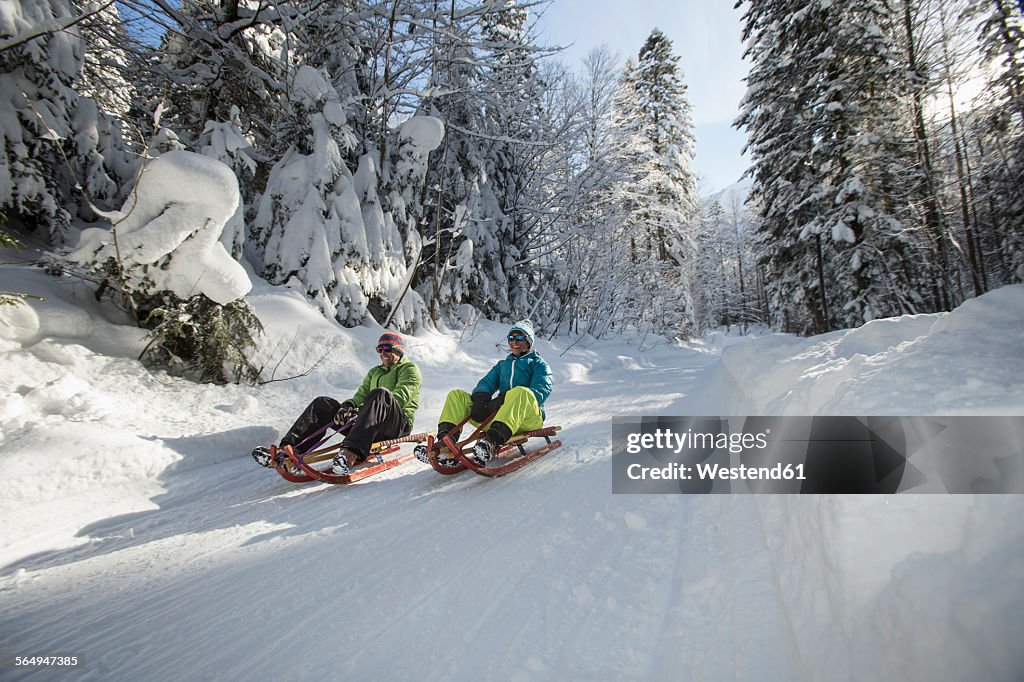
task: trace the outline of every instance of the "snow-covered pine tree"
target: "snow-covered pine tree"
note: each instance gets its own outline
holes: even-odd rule
[[[390,4],[386,11],[372,13],[349,40],[353,46],[346,53],[360,55],[360,61],[348,67],[349,79],[339,86],[349,91],[358,88],[361,94],[350,98],[359,104],[355,130],[362,131],[362,151],[379,159],[377,198],[381,209],[404,244],[403,286],[396,288],[392,279],[388,294],[370,307],[379,322],[402,329],[410,329],[424,320],[427,310],[423,297],[412,288],[423,259],[423,237],[429,218],[424,204],[430,197],[425,181],[428,168],[439,160],[428,155],[445,139],[445,125],[439,118],[429,115],[422,101],[431,97],[431,88],[423,89],[426,71],[435,45],[435,28],[448,25],[450,9],[423,0]]]
[[[73,122],[75,133],[68,156],[75,181],[82,186],[79,194],[70,196],[78,206],[77,218],[86,223],[96,221],[94,207],[108,209],[120,205],[127,195],[141,166],[137,148],[133,149],[132,135],[134,131],[129,115],[137,94],[131,79],[133,68],[131,50],[137,47],[127,34],[117,4],[109,4],[96,14],[87,13],[80,26],[85,45],[83,66],[73,86],[80,95]]]
[[[140,49],[128,34],[117,3],[106,4],[99,13],[87,17],[82,23],[82,31],[86,45],[83,67],[74,85],[75,90],[96,102],[102,111],[124,122],[137,99],[132,74],[137,71],[137,65],[133,64],[132,51],[138,53]]]
[[[699,204],[696,187],[696,176],[691,164],[694,154],[693,122],[686,87],[669,39],[659,29],[654,29],[641,49],[637,61],[627,61],[615,101],[615,145],[620,164],[629,178],[619,189],[624,215],[620,238],[629,245],[628,269],[632,279],[630,308],[636,311],[641,321],[659,333],[682,335],[693,329],[695,323],[691,291],[695,252],[693,237]]]
[[[746,55],[752,62],[747,81],[748,87],[736,125],[746,127],[752,164],[748,173],[753,180],[751,199],[761,210],[761,225],[754,239],[769,285],[767,295],[774,325],[784,331],[801,329],[808,315],[818,311],[818,279],[806,264],[813,263],[816,244],[799,238],[798,225],[811,219],[812,215],[801,197],[815,170],[804,161],[813,144],[807,127],[798,124],[807,102],[802,101],[801,79],[804,75],[794,62],[793,47],[802,37],[785,25],[796,3],[776,0],[754,3],[746,10],[743,37],[747,44]],[[819,312],[817,318],[823,327],[824,321]]]
[[[390,314],[400,298],[409,274],[404,242],[391,210],[386,210],[378,192],[380,173],[376,151],[360,154],[354,174],[345,163],[345,156],[360,143],[348,124],[346,113],[325,72],[306,66],[299,68],[290,90],[292,114],[286,129],[293,146],[273,168],[251,229],[250,256],[265,277],[274,284],[293,282],[327,314],[350,326],[363,323],[369,315],[381,322]],[[439,121],[427,122],[417,117],[400,127],[395,174],[408,181],[413,192],[422,181],[427,154],[440,142],[444,130]],[[420,310],[412,300],[401,316],[394,319],[400,327],[415,325]]]
[[[382,199],[384,205],[388,207],[387,213],[404,245],[404,284],[396,290],[393,279],[386,299],[381,299],[377,319],[385,326],[393,326],[400,329],[411,329],[425,320],[427,308],[422,298],[411,289],[416,270],[421,260],[423,247],[420,229],[423,213],[422,200],[430,153],[442,143],[445,134],[444,125],[439,119],[427,116],[413,116],[400,126],[396,142],[389,147],[393,149],[387,160],[386,179],[387,192]]]
[[[1024,184],[1024,5],[1018,0],[977,0],[971,9],[982,19],[980,39],[985,61],[994,71],[989,90],[992,97],[979,121],[975,124],[976,138],[975,147],[979,156],[977,175],[979,195],[976,204],[988,217],[993,232],[987,254],[988,266],[992,271],[993,284],[1024,281],[1024,193],[1020,192]]]
[[[485,114],[492,139],[486,169],[497,203],[493,224],[474,223],[474,227],[483,227],[474,240],[477,265],[490,272],[495,298],[478,307],[492,316],[532,317],[545,275],[545,258],[540,256],[546,190],[539,186],[545,164],[545,153],[552,148],[551,132],[541,107],[543,94],[547,87],[536,64],[538,49],[532,42],[526,3],[505,0],[499,12],[487,14],[482,20],[482,56],[487,66],[485,76],[494,95],[485,102]]]
[[[532,288],[524,268],[517,273],[510,272],[524,259],[523,215],[517,202],[523,201],[523,178],[517,162],[526,154],[513,140],[520,138],[529,143],[535,118],[531,105],[535,103],[528,90],[534,70],[531,52],[524,46],[527,11],[513,0],[503,0],[501,12],[484,16],[481,21],[480,58],[486,66],[482,75],[493,95],[484,102],[484,127],[480,132],[492,138],[485,141],[484,171],[489,187],[488,198],[494,204],[484,207],[485,219],[470,221],[465,234],[474,244],[474,272],[470,278],[471,303],[489,316],[500,318],[510,315],[514,306],[510,296],[524,294]],[[471,295],[485,288],[490,292],[487,298]],[[526,315],[530,308],[518,312]]]
[[[430,317],[433,322],[455,315],[471,295],[469,281],[473,274],[474,242],[463,234],[469,221],[483,219],[482,208],[494,206],[483,165],[486,149],[483,137],[475,132],[484,130],[480,109],[476,105],[483,89],[478,65],[473,50],[475,40],[469,27],[458,19],[453,7],[453,12],[435,14],[431,26],[432,47],[429,79],[421,111],[444,121],[446,132],[444,140],[428,170],[421,228],[423,244],[422,260],[414,281],[416,290],[428,304]],[[478,283],[485,287],[477,296],[490,297],[489,279]]]
[[[44,240],[59,243],[68,239],[73,218],[95,219],[90,203],[104,209],[112,208],[122,198],[122,185],[133,169],[122,153],[119,128],[90,101],[73,89],[84,63],[85,44],[81,34],[81,20],[98,8],[83,11],[71,0],[15,0],[0,16],[0,122],[0,208],[7,214],[7,223],[17,230],[42,232]]]
[[[232,120],[232,107],[237,107],[242,126],[257,152],[278,158],[272,149],[277,120],[288,110],[281,102],[295,56],[289,51],[292,37],[287,27],[301,24],[303,7],[275,1],[253,4],[233,0],[221,3],[210,0],[183,0],[178,8],[164,3],[159,6],[176,30],[165,32],[156,55],[159,65],[157,76],[148,86],[148,109],[154,109],[157,102],[170,101],[164,120],[188,149],[198,150],[200,137],[208,121],[225,122]]]
[[[231,168],[239,180],[241,200],[235,213],[226,226],[221,236],[221,241],[232,256],[236,258],[242,257],[245,241],[245,210],[254,197],[253,183],[257,170],[257,163],[253,156],[254,152],[251,141],[246,137],[241,128],[240,113],[238,107],[234,106],[230,109],[230,120],[222,122],[208,120],[199,141],[201,154],[217,160]]]
[[[372,64],[376,51],[383,49],[385,41],[382,35],[380,8],[371,7],[363,0],[336,0],[326,3],[313,0],[304,4],[299,12],[303,20],[291,26],[290,34],[296,37],[292,46],[291,61],[307,65],[325,72],[346,115],[347,126],[357,143],[353,146],[343,145],[341,151],[346,166],[354,172],[358,165],[359,156],[377,148],[381,125],[375,114],[379,107],[373,103],[376,75]],[[392,6],[397,11],[399,2]]]
[[[304,65],[297,72],[290,89],[290,114],[286,130],[292,145],[282,159],[274,165],[251,228],[250,256],[261,275],[276,285],[293,280],[327,315],[349,324],[359,324],[367,314],[367,303],[358,274],[369,267],[370,259],[360,200],[351,173],[344,163],[342,150],[350,151],[358,142],[348,126],[345,113],[325,73]],[[336,272],[335,260],[343,258],[345,266]]]
[[[538,4],[503,0],[436,15],[431,26],[434,39],[429,86],[421,111],[444,120],[447,134],[426,183],[433,190],[425,196],[423,230],[425,252],[416,287],[430,306],[432,320],[459,314],[462,305],[467,303],[493,317],[527,314],[536,302],[534,294],[547,265],[533,257],[544,250],[537,236],[543,229],[537,203],[545,201],[537,162],[550,143],[536,104],[541,95],[536,61],[539,50],[532,41],[525,7]]]
[[[921,310],[922,304],[913,258],[915,251],[899,218],[895,192],[912,160],[905,156],[897,103],[906,91],[906,70],[891,56],[886,38],[888,22],[882,3],[872,0],[833,3],[816,0],[779,0],[752,4],[744,16],[748,55],[754,62],[738,124],[747,128],[753,160],[754,195],[762,209],[761,243],[776,326],[807,333],[858,325],[876,317]]]

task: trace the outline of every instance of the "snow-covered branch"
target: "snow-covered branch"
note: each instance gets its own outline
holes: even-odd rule
[[[0,40],[0,53],[12,49],[37,38],[65,30],[101,13],[113,4],[115,0],[109,0],[101,4],[91,2],[82,13],[66,17],[55,17],[50,20],[34,26],[14,36]]]

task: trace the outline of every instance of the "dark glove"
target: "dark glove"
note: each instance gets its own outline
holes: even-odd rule
[[[334,424],[339,427],[343,426],[354,419],[355,419],[358,414],[359,410],[354,404],[347,402],[341,404],[341,406],[334,418]]]
[[[472,405],[470,413],[470,417],[474,422],[481,423],[492,413],[488,411],[491,400],[490,394],[482,392],[472,394]]]
[[[488,416],[495,414],[500,408],[503,404],[505,397],[505,393],[499,393],[498,395],[489,401],[487,409]]]

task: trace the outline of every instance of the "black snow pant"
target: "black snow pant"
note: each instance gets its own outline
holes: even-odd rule
[[[369,392],[363,405],[360,409],[353,425],[341,445],[358,453],[360,461],[366,460],[373,442],[395,438],[411,434],[412,426],[394,395],[387,388],[378,388]]]
[[[317,439],[310,438],[315,433],[326,425],[331,424],[341,405],[340,402],[330,397],[321,396],[314,399],[303,411],[280,441],[280,446],[290,445],[300,454],[310,450],[317,443]]]
[[[365,460],[373,442],[399,437],[411,433],[411,425],[398,402],[390,391],[384,388],[376,388],[369,393],[342,445],[358,453],[360,461]],[[341,405],[340,401],[321,395],[311,402],[281,440],[280,446],[291,445],[300,453],[308,451],[317,443],[317,439],[310,438],[309,442],[302,442],[326,425],[331,424]]]

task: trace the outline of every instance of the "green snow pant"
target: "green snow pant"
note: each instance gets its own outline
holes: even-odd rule
[[[540,407],[533,392],[524,386],[519,386],[513,388],[505,394],[505,399],[494,420],[507,426],[513,435],[527,431],[537,430],[543,427],[543,418]],[[472,403],[471,395],[463,390],[457,389],[449,392],[439,419],[439,423],[458,424],[470,414]],[[479,426],[478,422],[470,420],[470,425]]]

